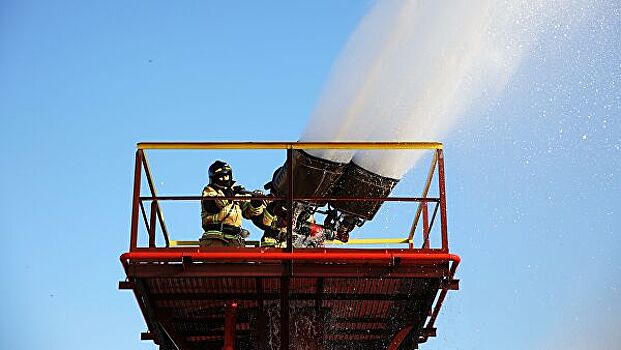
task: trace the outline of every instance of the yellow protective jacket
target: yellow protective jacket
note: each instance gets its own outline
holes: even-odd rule
[[[244,195],[235,195],[240,197],[240,200],[214,199],[205,199],[205,198],[217,196],[225,196],[225,192],[210,185],[204,187],[202,193],[201,209],[202,227],[207,230],[206,225],[217,224],[223,224],[237,227],[241,227],[242,223],[242,217],[248,219],[258,216],[263,213],[265,207],[264,203],[255,208],[248,200],[243,200]]]

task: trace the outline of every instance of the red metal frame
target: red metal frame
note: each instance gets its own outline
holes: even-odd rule
[[[429,236],[430,232],[428,211],[428,207],[426,202],[422,202],[424,203],[421,203],[423,212],[423,238],[424,242],[423,244],[423,248],[428,248],[430,247]]]
[[[445,252],[449,252],[446,204],[444,158],[443,149],[439,148],[434,151],[434,156],[425,188],[421,197],[390,197],[386,198],[376,197],[367,197],[363,198],[357,197],[320,198],[316,197],[292,197],[293,182],[289,184],[290,189],[288,197],[282,198],[274,198],[274,200],[286,200],[290,207],[295,200],[367,201],[400,202],[418,202],[419,204],[408,238],[410,242],[409,248],[414,249],[413,242],[418,221],[423,215],[423,248],[430,248],[428,237],[434,221],[428,222],[428,202],[438,203],[440,212],[441,249]],[[138,219],[140,211],[145,209],[141,206],[143,201],[151,201],[151,210],[148,221],[144,212],[143,215],[149,224],[145,222],[149,236],[149,247],[155,247],[155,221],[158,221],[168,249],[169,246],[169,237],[166,226],[163,222],[159,201],[200,201],[202,196],[156,196],[155,187],[143,149],[137,149],[136,156],[134,182],[134,193],[133,197],[130,246],[130,251],[138,250]],[[428,191],[436,169],[438,173],[438,182],[439,198],[427,197]],[[151,196],[140,196],[141,180],[143,168]],[[292,143],[287,149],[287,162],[292,162],[292,153],[295,148]],[[223,199],[235,199],[232,197],[222,196]],[[248,199],[255,199],[260,197],[248,197]],[[292,246],[291,242],[287,242],[288,247]],[[391,143],[379,143],[382,145]],[[293,168],[289,167],[291,173]],[[426,221],[428,226],[424,225]],[[220,148],[224,148],[218,144]]]
[[[223,350],[234,350],[235,346],[235,339],[236,321],[237,303],[231,301],[226,304],[226,308],[225,323],[224,330],[225,330]]]
[[[298,250],[292,252],[280,251],[273,251],[269,249],[258,249],[247,248],[241,249],[221,248],[220,251],[197,251],[191,252],[159,251],[130,252],[122,254],[120,258],[125,267],[129,261],[136,262],[183,262],[184,258],[189,258],[193,261],[301,261],[346,261],[359,260],[371,262],[379,262],[396,263],[400,260],[434,262],[454,262],[455,269],[460,260],[458,255],[443,253],[432,253],[416,251],[395,249],[373,250],[360,249],[348,251],[341,249],[308,249],[314,251]]]
[[[448,290],[457,289],[457,281],[453,278],[460,261],[459,255],[449,254],[445,180],[444,156],[442,148],[435,149],[426,184],[421,197],[360,198],[354,197],[326,198],[293,198],[294,184],[291,180],[287,184],[289,189],[287,197],[274,199],[286,200],[290,211],[292,211],[294,201],[299,200],[381,201],[388,202],[418,202],[419,205],[408,236],[409,242],[407,249],[316,249],[294,250],[290,233],[285,249],[240,248],[218,248],[214,249],[169,247],[169,238],[159,202],[169,200],[173,201],[186,200],[197,201],[203,198],[199,196],[157,196],[147,160],[143,149],[139,148],[136,152],[131,220],[129,252],[121,255],[121,260],[128,276],[133,265],[150,269],[157,273],[158,266],[149,263],[180,263],[201,261],[212,262],[280,262],[280,298],[281,309],[289,310],[289,281],[293,273],[293,264],[308,262],[338,262],[347,263],[361,261],[370,266],[377,264],[389,266],[396,266],[403,262],[423,264],[427,263],[450,264],[449,269],[417,344],[425,342],[429,336],[435,335],[434,325]],[[237,303],[229,300],[226,310],[224,350],[233,350],[235,346],[235,336]],[[429,238],[438,209],[440,213],[441,248],[431,248]],[[288,349],[289,339],[289,312],[283,312],[281,316],[281,350]],[[140,212],[142,212],[148,236],[148,247],[138,247],[138,225]],[[396,334],[391,343],[389,349],[397,349],[412,330],[411,326],[404,328]],[[422,216],[422,245],[420,249],[414,248],[413,241],[420,216]],[[438,174],[438,198],[427,197],[436,169]],[[166,243],[166,247],[156,247],[156,222],[158,220]],[[141,181],[143,168],[145,173],[151,196],[141,196]],[[287,147],[287,163],[291,166],[294,143]],[[148,219],[142,201],[151,201],[150,211]],[[135,295],[146,319],[147,311],[138,294]],[[436,203],[430,220],[428,203]],[[266,264],[265,269],[257,269],[262,276],[272,267]],[[288,179],[292,179],[293,167],[288,165]],[[347,267],[335,265],[330,269],[342,269]],[[291,222],[287,231],[292,232]],[[234,197],[221,197],[231,199]],[[247,197],[251,199],[259,197]]]
[[[136,152],[133,193],[132,210],[130,236],[130,251],[137,249],[138,224],[139,204],[140,204],[139,200],[141,187],[142,169],[142,160],[144,156],[143,150],[137,150]]]
[[[438,170],[439,181],[438,182],[440,198],[440,207],[441,223],[442,245],[442,250],[448,252],[449,248],[448,241],[447,214],[446,201],[445,178],[444,160],[444,156],[442,150],[438,148],[437,152]]]
[[[411,331],[412,330],[412,326],[409,326],[402,328],[395,336],[391,342],[387,350],[398,350],[399,347]]]

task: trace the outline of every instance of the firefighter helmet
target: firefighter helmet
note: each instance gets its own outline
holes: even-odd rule
[[[208,172],[210,184],[215,184],[219,186],[226,187],[230,187],[234,184],[232,170],[230,166],[225,162],[218,160],[210,165]]]

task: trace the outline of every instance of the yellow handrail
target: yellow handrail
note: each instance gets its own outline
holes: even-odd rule
[[[326,244],[331,245],[362,245],[385,244],[406,244],[410,243],[410,240],[402,238],[368,238],[366,239],[351,239],[346,243],[339,241],[326,241]],[[170,240],[170,247],[185,246],[198,246],[200,241],[196,240]]]
[[[137,148],[145,150],[150,149],[170,150],[177,149],[195,150],[208,149],[311,149],[381,149],[385,150],[394,149],[417,149],[421,150],[430,149],[442,149],[443,145],[439,142],[141,142],[137,144]]]
[[[335,240],[331,241],[326,241],[326,244],[331,245],[345,245],[343,244],[352,245],[360,245],[383,244],[407,244],[411,242],[408,238],[368,238],[366,239],[349,239],[349,241],[345,243],[340,241]]]

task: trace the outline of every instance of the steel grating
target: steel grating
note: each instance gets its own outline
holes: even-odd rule
[[[413,347],[418,343],[419,336],[444,278],[448,275],[448,263],[427,264],[426,269],[414,269],[410,266],[401,266],[386,270],[385,266],[371,266],[357,262],[339,265],[338,273],[331,274],[335,264],[319,263],[305,263],[293,264],[288,284],[289,329],[290,349],[386,349],[399,331],[411,325],[412,329],[400,348]],[[136,292],[153,312],[146,316],[150,327],[160,327],[163,332],[155,333],[168,335],[182,350],[205,349],[221,349],[224,337],[226,303],[235,301],[237,305],[235,333],[237,349],[280,349],[281,293],[282,277],[264,276],[261,264],[235,262],[235,266],[247,272],[241,277],[209,275],[220,265],[195,263],[189,268],[174,263],[158,264],[159,273],[153,273],[153,264],[129,264],[128,277],[139,282]],[[201,273],[206,269],[211,270],[210,274]],[[297,277],[297,270],[303,273]]]

